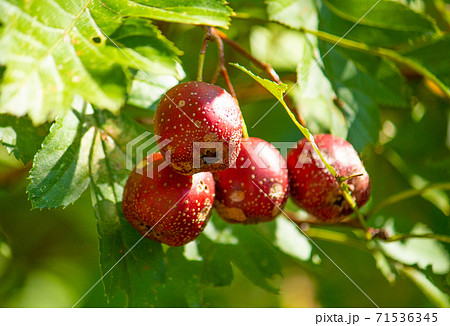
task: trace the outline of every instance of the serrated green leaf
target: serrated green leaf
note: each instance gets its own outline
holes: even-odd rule
[[[357,151],[362,151],[368,142],[374,144],[378,139],[378,133],[381,127],[379,112],[375,102],[363,92],[356,88],[349,88],[344,86],[337,89],[338,96],[341,101],[342,108],[344,112],[348,126],[348,133],[347,138]]]
[[[141,17],[172,22],[192,24],[217,26],[227,28],[229,23],[232,12],[231,8],[226,5],[226,0],[187,0],[183,1],[171,0],[140,0],[136,1],[126,0],[104,0],[100,2],[104,7],[123,16],[130,16]]]
[[[422,292],[434,303],[439,307],[448,308],[450,307],[450,299],[448,294],[444,293],[438,288],[421,272],[414,268],[408,267],[404,267],[399,270],[417,285]]]
[[[245,226],[234,225],[232,233],[239,239],[239,245],[234,246],[230,246],[230,258],[234,265],[254,284],[270,292],[278,293],[279,289],[268,281],[276,276],[282,276],[281,265],[276,256],[275,250],[259,231],[250,229]]]
[[[65,116],[57,119],[50,129],[49,133],[42,143],[42,148],[37,153],[33,162],[33,167],[30,172],[30,183],[27,190],[33,208],[55,208],[61,206],[65,207],[78,199],[87,187],[89,183],[89,170],[88,166],[90,150],[94,135],[94,129],[85,125],[85,112],[70,111]]]
[[[393,271],[391,265],[384,255],[380,252],[376,250],[373,254],[373,256],[375,260],[377,268],[379,269],[381,273],[390,284],[394,284],[396,279],[396,275]]]
[[[203,267],[202,282],[216,286],[225,286],[231,284],[233,277],[233,272],[229,255],[228,246],[215,242],[213,242],[208,238],[202,235],[197,241],[199,245],[199,252],[203,258]],[[209,222],[208,227],[213,224]]]
[[[161,73],[161,71],[178,76],[179,70],[175,55],[179,54],[175,47],[162,36],[158,30],[147,21],[133,17],[125,18],[117,14],[112,16],[108,9],[90,2],[93,12],[83,6],[87,4],[83,1],[46,0],[35,2],[29,5],[22,1],[10,0],[0,0],[1,21],[4,25],[0,38],[0,63],[7,66],[2,81],[2,92],[0,98],[0,112],[13,114],[19,116],[29,114],[34,124],[53,120],[57,115],[68,111],[75,95],[80,95],[88,101],[102,108],[117,111],[124,102],[128,82],[125,73],[129,68],[140,69]],[[99,23],[104,27],[107,15],[110,20],[111,37],[106,35],[92,17],[92,13],[100,18]],[[135,35],[139,30],[139,38]],[[120,0],[121,6],[126,5]]]
[[[93,119],[105,132],[97,131],[90,152],[89,169],[91,181],[91,195],[99,234],[100,264],[103,277],[102,281],[105,289],[106,296],[111,299],[118,290],[124,291],[130,306],[148,307],[161,305],[159,297],[155,291],[155,287],[163,281],[165,276],[164,254],[159,243],[141,237],[138,233],[122,216],[121,205],[123,189],[130,171],[126,169],[126,157],[125,148],[127,140],[134,139],[144,131],[124,115],[116,117],[106,111],[95,110]]]
[[[105,53],[112,60],[124,66],[129,66],[150,73],[173,75],[178,78],[182,78],[183,72],[177,61],[175,60],[175,56],[182,55],[182,52],[176,48],[174,44],[166,39],[161,33],[158,28],[151,24],[148,20],[136,18],[137,19],[126,19],[109,37],[107,44],[111,46],[105,48]]]
[[[183,248],[177,247],[179,248],[169,248],[166,253],[167,259],[167,281],[163,284],[164,288],[161,292],[162,299],[164,300],[164,306],[173,307],[179,306],[200,307],[201,305],[201,293],[203,285],[201,277],[202,277],[202,264],[197,261],[187,261],[183,255]],[[180,289],[184,289],[181,292]]]
[[[407,6],[398,2],[387,0],[349,0],[345,1],[335,0],[324,0],[324,3],[334,12],[341,17],[350,21],[364,25],[376,27],[387,28],[395,30],[406,31],[435,32],[436,28],[433,22],[426,16],[412,10]]]
[[[266,0],[268,16],[270,20],[279,22],[286,25],[297,29],[301,27],[305,27],[311,29],[316,29],[318,20],[317,11],[313,0],[305,0],[301,1],[295,0]]]
[[[406,104],[402,102],[401,94],[395,94],[387,85],[385,86],[365,71],[361,71],[365,66],[356,65],[353,61],[349,60],[337,51],[333,50],[324,58],[325,72],[332,84],[335,92],[340,100],[340,105],[346,117],[348,128],[348,139],[359,152],[368,143],[375,143],[378,138],[378,133],[381,126],[378,107],[378,104]],[[390,84],[390,79],[386,79],[381,73],[379,79],[384,78]],[[322,52],[326,53],[328,46],[323,48]],[[401,84],[394,86],[401,89]]]
[[[392,63],[381,58],[361,53],[346,49],[339,49],[339,52],[352,61],[360,72],[368,77],[350,81],[347,79],[347,84],[355,87],[359,86],[366,94],[371,96],[375,103],[385,106],[403,108],[410,108],[411,91],[406,83],[405,79],[396,67]],[[368,92],[370,88],[372,91]]]
[[[38,150],[48,131],[49,125],[43,125],[36,128],[33,126],[31,120],[27,117],[18,118],[7,114],[0,114],[0,141],[10,153],[12,152],[16,158],[21,160],[25,164],[31,160]]]

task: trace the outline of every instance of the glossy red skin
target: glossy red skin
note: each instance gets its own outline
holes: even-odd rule
[[[287,157],[287,164],[289,172],[291,197],[300,207],[320,220],[330,222],[337,222],[354,212],[344,198],[336,180],[326,168],[308,141],[304,139],[298,142],[297,148],[290,150]],[[328,134],[319,134],[314,137],[316,144],[327,161],[336,171],[338,175],[345,177],[362,173],[362,176],[355,177],[347,181],[352,195],[359,207],[363,206],[370,198],[370,184],[369,177],[357,153],[351,144],[339,137]],[[299,158],[303,163],[296,167]],[[309,145],[301,155],[306,143]]]
[[[261,139],[252,137],[241,140],[241,149],[235,166],[220,172],[214,173],[214,177],[216,184],[216,196],[215,207],[220,217],[226,221],[232,223],[253,224],[251,223],[267,222],[272,220],[281,213],[280,211],[284,206],[288,197],[289,183],[286,162],[277,149],[267,142]],[[256,147],[259,143],[264,143],[262,150]]]
[[[125,217],[143,236],[151,227],[152,229],[146,237],[174,247],[184,245],[198,237],[206,225],[211,215],[215,194],[215,188],[212,174],[208,172],[199,173],[192,176],[180,175],[169,166],[157,171],[159,165],[165,161],[159,152],[148,156],[139,167],[143,173],[138,173],[136,167],[131,173],[127,181],[124,191],[122,209]],[[147,167],[153,163],[153,177],[147,176]]]
[[[155,134],[162,137],[157,142],[164,157],[169,150],[171,157],[171,166],[181,174],[193,175],[193,173],[209,171],[221,171],[234,164],[238,154],[240,141],[242,134],[242,126],[240,109],[235,99],[222,88],[208,83],[192,81],[179,84],[168,91],[159,104],[156,111],[154,121]],[[219,142],[223,144],[223,161],[209,164],[202,159],[203,156],[216,156],[208,153],[210,149],[201,149],[200,166],[193,166],[194,142]],[[172,141],[164,147],[160,144],[166,139]]]

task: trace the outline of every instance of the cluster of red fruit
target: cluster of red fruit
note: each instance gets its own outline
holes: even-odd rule
[[[202,82],[186,82],[171,88],[159,103],[154,120],[155,134],[161,137],[159,141],[161,153],[151,154],[131,173],[125,187],[122,205],[124,216],[141,234],[171,246],[181,246],[195,239],[206,226],[214,205],[221,218],[230,223],[250,224],[270,221],[279,215],[287,200],[289,194],[299,206],[320,220],[339,221],[353,211],[343,197],[337,181],[326,168],[305,140],[300,141],[297,147],[288,153],[287,163],[275,147],[260,138],[242,138],[242,123],[240,109],[235,99],[220,87]],[[369,178],[356,152],[348,142],[332,135],[323,134],[315,136],[315,142],[328,162],[334,167],[340,177],[356,176],[346,181],[357,204],[361,206],[367,202],[370,194]],[[170,165],[161,169],[166,157],[170,157]],[[147,166],[151,171],[151,177],[145,171]],[[162,146],[164,140],[171,140],[167,145]],[[210,142],[221,147],[209,146]]]

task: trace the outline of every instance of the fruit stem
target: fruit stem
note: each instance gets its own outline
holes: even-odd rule
[[[206,50],[207,44],[211,36],[211,27],[209,26],[205,26],[205,34],[203,40],[201,49],[199,55],[198,64],[197,77],[197,81],[202,81],[204,63]]]
[[[224,48],[222,38],[218,35],[219,31],[215,28],[211,28],[211,36],[215,41],[217,43],[219,55],[219,64],[215,74],[212,80],[212,83],[215,83],[217,79],[219,73],[221,73],[224,79],[228,89],[230,93],[238,102],[237,97],[230,79],[226,68],[225,61]],[[248,130],[241,110],[241,114],[242,128],[243,138],[248,138]]]
[[[350,193],[350,191],[347,184],[343,182],[339,184],[339,186],[343,194],[345,199],[355,213],[362,227],[366,232],[366,236],[370,239],[372,238],[371,234],[368,231],[368,227],[366,223],[364,215],[361,213],[353,197]]]
[[[238,52],[255,64],[264,70],[270,77],[274,81],[278,84],[282,84],[282,82],[278,75],[271,65],[265,62],[260,61],[252,55],[246,50],[233,40],[228,38],[226,34],[212,27],[212,32],[217,35],[220,39],[224,41],[228,44]],[[301,115],[297,110],[292,110],[293,105],[290,99],[286,97],[286,103],[292,112],[294,112],[298,121],[299,121],[302,126],[306,125],[305,121]]]

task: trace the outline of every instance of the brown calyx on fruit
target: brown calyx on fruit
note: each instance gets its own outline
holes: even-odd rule
[[[217,211],[217,212],[221,218],[230,223],[242,223],[246,224],[247,218],[246,214],[240,208],[234,207],[228,207],[218,201],[215,203],[215,207]]]

